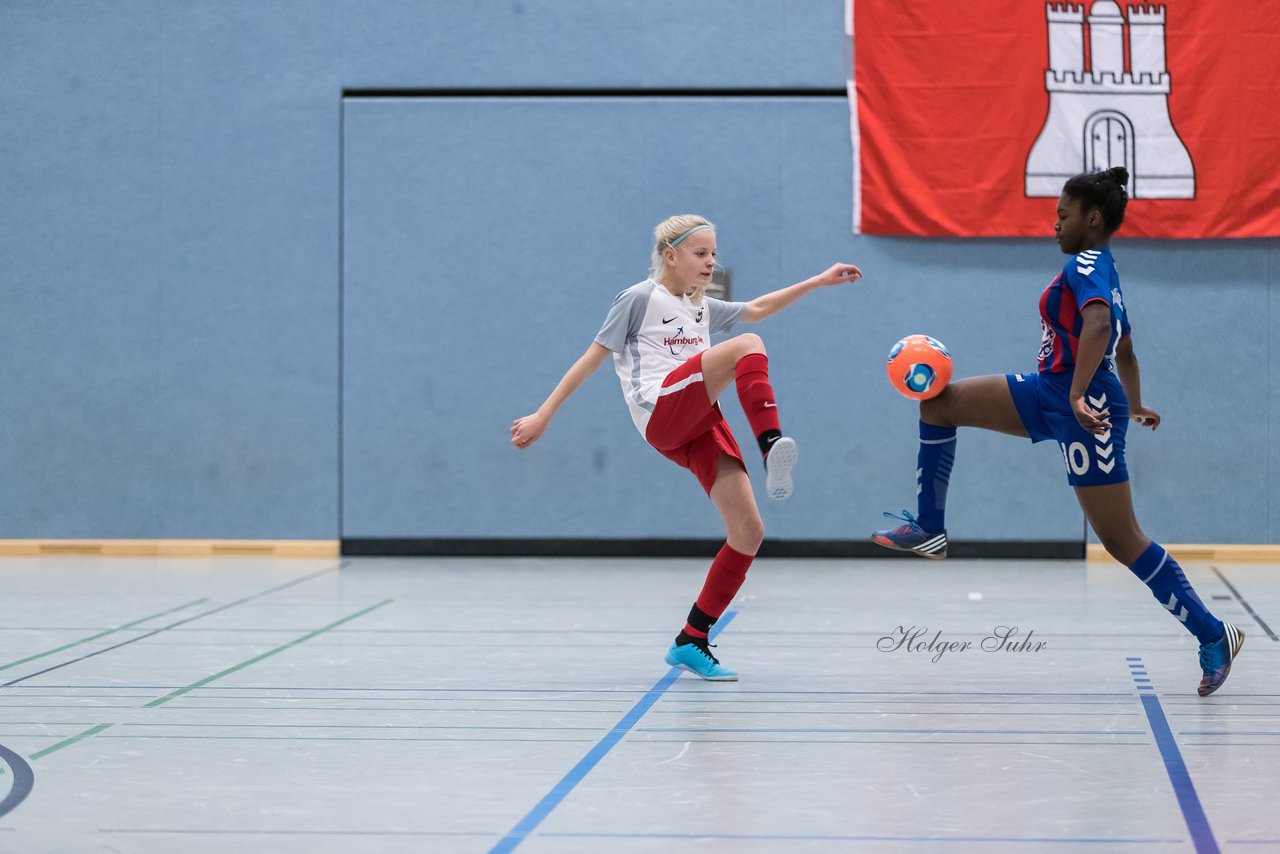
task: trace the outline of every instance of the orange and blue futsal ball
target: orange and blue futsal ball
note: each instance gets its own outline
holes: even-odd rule
[[[928,335],[914,334],[903,338],[892,347],[888,355],[887,370],[889,378],[895,389],[908,398],[919,400],[931,399],[941,393],[951,378],[952,372],[952,358],[942,343]]]

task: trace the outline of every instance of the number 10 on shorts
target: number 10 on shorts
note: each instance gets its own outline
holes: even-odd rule
[[[1064,461],[1069,471],[1078,476],[1084,476],[1088,471],[1090,466],[1089,449],[1081,442],[1072,442],[1069,447],[1065,442],[1059,442],[1064,457]]]

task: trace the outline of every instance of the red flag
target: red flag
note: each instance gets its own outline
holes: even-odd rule
[[[904,3],[899,0],[851,0],[855,67],[851,92],[855,157],[855,230],[870,234],[949,236],[1043,236],[1052,228],[1060,187],[1071,174],[1123,164],[1130,170],[1130,198],[1123,235],[1169,238],[1280,236],[1280,1],[1248,0],[1225,4],[1191,0],[1124,6],[1110,0],[1035,2],[1028,0],[972,0],[950,3]]]

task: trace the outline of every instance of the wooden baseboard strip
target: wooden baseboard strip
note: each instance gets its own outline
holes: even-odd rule
[[[1180,563],[1208,562],[1243,562],[1280,563],[1280,545],[1274,544],[1164,544],[1167,551]],[[1088,544],[1085,558],[1091,562],[1115,562],[1100,544]]]
[[[337,557],[340,553],[340,545],[338,540],[182,540],[176,539],[142,540],[19,540],[0,540],[0,556],[47,556],[154,557],[207,557],[232,555],[274,557]]]
[[[340,542],[336,540],[185,540],[173,539],[151,540],[11,540],[0,540],[0,557],[76,556],[127,557],[187,557],[240,556],[324,558],[340,556]],[[1179,562],[1247,562],[1280,563],[1280,544],[1165,544],[1168,550]],[[1092,563],[1113,561],[1100,544],[1088,544],[1085,558]]]

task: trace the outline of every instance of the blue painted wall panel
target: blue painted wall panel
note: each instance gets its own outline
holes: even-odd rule
[[[344,0],[342,7],[344,85],[356,88],[453,87],[844,87],[851,53],[843,26],[843,0],[706,0],[695,4],[665,0],[630,4],[613,0],[434,0],[384,0],[378,3]]]
[[[159,229],[164,280],[162,297],[161,416],[156,442],[162,470],[160,536],[336,537],[337,523],[339,80],[334,52],[340,36],[335,16],[314,3],[300,0],[263,5],[246,2],[163,7],[164,210]]]
[[[159,414],[157,309],[160,293],[157,228],[162,192],[159,180],[161,109],[154,77],[159,54],[156,20],[88,3],[74,9],[32,3],[0,6],[0,244],[0,536],[141,536],[155,527],[158,509],[154,487],[162,477],[154,447],[154,427]]]
[[[1269,475],[1270,411],[1275,405],[1275,393],[1268,394],[1260,371],[1249,369],[1251,361],[1264,366],[1277,346],[1268,312],[1269,242],[1260,240],[1183,242],[1115,241],[1113,246],[1134,331],[1134,344],[1141,363],[1143,402],[1160,412],[1164,421],[1156,432],[1130,426],[1129,457],[1138,520],[1150,537],[1165,542],[1234,542],[1249,536],[1239,523],[1245,507],[1265,508],[1279,483]],[[1252,535],[1260,541],[1280,534],[1280,528]]]
[[[715,536],[721,524],[692,477],[649,450],[631,424],[610,364],[561,410],[544,440],[523,455],[509,447],[510,420],[535,408],[592,338],[615,293],[645,277],[651,227],[669,213],[696,209],[718,223],[721,261],[733,270],[739,299],[807,277],[844,258],[866,264],[866,282],[815,293],[783,315],[750,328],[766,337],[785,425],[803,441],[802,485],[791,503],[763,508],[770,533],[791,538],[859,538],[880,522],[880,511],[914,501],[915,408],[888,389],[883,356],[898,336],[921,328],[948,336],[971,363],[994,360],[1023,339],[1030,355],[1039,341],[1033,306],[1040,282],[1008,264],[992,275],[990,245],[957,247],[975,269],[959,271],[954,248],[854,238],[848,231],[849,141],[827,131],[848,115],[843,98],[807,100],[600,99],[349,101],[346,108],[345,274],[346,348],[344,533],[349,536]],[[1043,472],[1061,470],[1057,454],[1008,453],[1012,439],[987,452],[988,438],[974,436],[966,481],[957,485],[957,517],[971,539],[1069,539],[1081,536],[1080,514],[1065,488],[1045,496]],[[987,279],[986,294],[1022,295],[1027,322],[988,329],[957,322],[952,291],[977,276]],[[885,252],[908,248],[922,263],[907,282]],[[745,449],[755,445],[732,393],[724,406]],[[1008,244],[1011,256],[1057,260],[1047,245]],[[996,488],[982,472],[999,471],[1003,479]],[[754,452],[747,455],[757,480],[761,469]]]
[[[1269,327],[1265,348],[1269,354],[1266,390],[1269,399],[1268,434],[1267,446],[1268,474],[1265,493],[1269,519],[1266,537],[1271,542],[1280,541],[1280,449],[1280,400],[1280,240],[1269,240],[1267,244],[1267,284]],[[1261,364],[1261,351],[1263,347],[1250,347],[1251,364]]]
[[[340,108],[343,87],[842,87],[850,61],[840,1],[622,4],[597,0],[318,2],[5,2],[0,12],[0,537],[338,537]],[[539,401],[592,335],[612,292],[643,276],[651,224],[674,209],[704,210],[721,224],[723,250],[745,296],[805,275],[840,257],[866,265],[868,282],[843,294],[820,294],[757,328],[769,343],[788,424],[805,442],[801,489],[791,507],[765,509],[771,534],[795,537],[863,536],[882,510],[913,503],[914,410],[889,392],[878,367],[888,344],[905,331],[928,330],[953,347],[961,374],[1030,369],[1038,340],[1034,299],[1060,261],[1052,242],[876,240],[849,235],[850,154],[844,102],[688,101],[674,114],[650,99],[556,127],[554,108],[517,104],[497,127],[488,101],[446,117],[394,103],[363,103],[349,132],[350,285],[347,404],[347,533],[461,536],[712,534],[719,523],[688,476],[658,458],[630,428],[613,376],[602,370],[560,416],[542,447],[518,456],[504,444],[508,422]],[[1147,400],[1167,417],[1160,433],[1135,435],[1131,448],[1139,517],[1152,536],[1174,542],[1280,539],[1280,462],[1271,451],[1280,412],[1276,240],[1116,245],[1139,336]],[[994,435],[962,435],[949,520],[956,537],[1059,538],[1081,524],[1054,448]],[[424,319],[444,312],[462,325],[417,342]],[[486,240],[470,257],[447,237],[481,233]],[[490,331],[478,356],[470,316],[480,310]],[[687,530],[673,531],[661,507],[687,512]],[[537,288],[544,317],[534,334],[528,294]],[[635,475],[644,495],[608,488]],[[1241,364],[1269,365],[1265,388]],[[725,408],[741,437],[747,426],[733,403]],[[590,247],[575,254],[560,241],[567,234]],[[484,477],[460,476],[457,454]],[[565,494],[548,501],[548,481]]]
[[[6,199],[0,210],[0,265],[7,329],[0,344],[5,371],[4,471],[0,484],[0,537],[335,537],[337,529],[338,32],[308,3],[262,5],[247,3],[7,4],[0,11],[4,39],[0,170]]]

